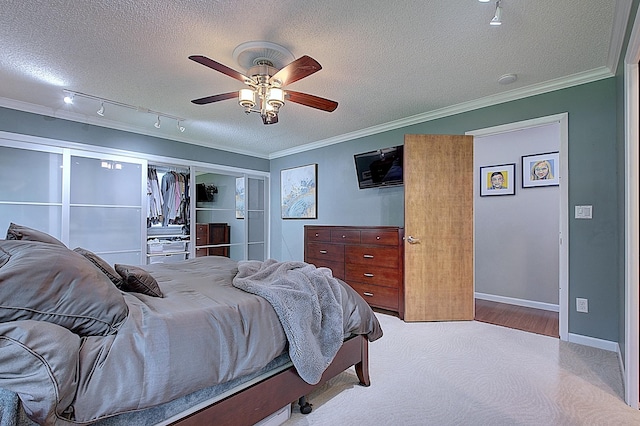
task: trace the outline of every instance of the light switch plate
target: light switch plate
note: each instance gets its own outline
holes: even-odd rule
[[[592,211],[593,209],[591,205],[582,205],[580,206],[576,205],[575,208],[575,218],[578,219],[592,219]]]

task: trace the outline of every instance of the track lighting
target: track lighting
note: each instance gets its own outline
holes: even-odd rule
[[[500,5],[501,1],[502,0],[497,0],[496,3],[496,8],[494,17],[490,20],[490,25],[494,26],[498,26],[502,24],[501,19],[502,9]]]
[[[105,104],[107,104],[119,107],[136,110],[136,111],[149,114],[156,115],[157,119],[154,124],[155,128],[159,129],[161,124],[160,117],[162,117],[173,120],[176,120],[177,124],[177,129],[181,132],[185,132],[185,127],[181,124],[186,119],[137,106],[127,104],[79,92],[73,92],[65,89],[63,90],[64,96],[64,102],[67,104],[72,104],[74,100],[74,97],[86,98],[100,102],[100,107],[96,112],[99,116],[103,117],[105,112]]]

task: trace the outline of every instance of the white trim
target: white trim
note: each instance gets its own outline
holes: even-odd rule
[[[614,20],[606,65],[611,71],[615,76],[623,45],[627,26],[627,22],[629,18],[632,5],[632,0],[617,0],[616,2],[614,16]]]
[[[475,292],[475,298],[478,299],[514,305],[555,312],[559,312],[559,305],[542,302],[521,299],[495,295]]]
[[[617,342],[610,341],[572,333],[569,333],[568,338],[569,342],[600,349],[613,352],[620,353],[620,349]]]
[[[566,342],[569,338],[568,328],[569,308],[568,298],[569,276],[569,201],[568,190],[569,186],[568,175],[568,113],[563,113],[487,128],[469,131],[464,134],[476,136],[485,136],[519,130],[546,125],[558,122],[560,126],[560,173],[559,177],[560,185],[559,244],[559,328],[560,339]]]
[[[276,152],[270,154],[268,159],[273,159],[303,152],[347,141],[372,135],[450,116],[532,96],[613,77],[614,75],[606,66],[589,71],[576,74],[563,78],[502,93],[498,95],[491,96],[404,118],[331,138]]]
[[[625,390],[625,402],[636,410],[639,406],[640,362],[640,336],[639,313],[640,306],[639,287],[640,280],[638,261],[640,257],[639,236],[640,231],[639,190],[640,166],[638,158],[640,151],[637,146],[640,139],[640,125],[638,118],[640,111],[640,101],[638,92],[640,88],[639,70],[638,63],[640,59],[640,8],[635,15],[633,28],[629,41],[625,58],[624,81],[625,103],[625,244],[625,347],[623,371]]]

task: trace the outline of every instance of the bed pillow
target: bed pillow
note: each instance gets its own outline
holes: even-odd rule
[[[81,247],[76,247],[73,251],[82,255],[104,273],[116,287],[120,288],[124,285],[123,279],[110,264],[94,253]]]
[[[57,324],[81,336],[106,335],[115,333],[128,314],[128,308],[122,294],[103,273],[81,255],[63,246],[33,241],[0,240],[0,253],[2,257],[0,269],[0,323],[19,320],[38,320]]]
[[[28,227],[11,223],[7,231],[6,240],[18,240],[35,241],[53,244],[56,244],[61,246],[66,247],[62,242],[50,235],[41,231],[36,230]]]
[[[140,293],[155,297],[164,297],[155,278],[148,272],[140,267],[120,264],[116,264],[115,267],[116,270],[124,280],[124,290]]]
[[[46,322],[28,320],[0,323],[0,388],[17,393],[28,417],[39,424],[56,424],[63,415],[62,411],[72,403],[76,393],[80,345],[82,341],[80,337],[66,329]],[[7,418],[8,424],[0,420],[1,425],[12,424],[13,418]]]

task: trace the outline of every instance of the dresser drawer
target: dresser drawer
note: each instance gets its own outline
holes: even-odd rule
[[[344,262],[338,261],[331,261],[326,259],[308,258],[305,261],[318,267],[325,267],[331,269],[333,277],[345,280],[345,269]]]
[[[346,279],[349,283],[354,282],[368,283],[388,287],[399,288],[399,273],[397,269],[355,264],[348,264],[346,266]]]
[[[348,284],[357,292],[358,292],[369,305],[386,309],[397,311],[399,308],[399,293],[398,289],[354,282]]]
[[[306,228],[305,233],[306,241],[311,242],[315,241],[320,242],[331,242],[331,230],[326,228]]]
[[[331,241],[335,243],[352,244],[360,244],[360,230],[336,229],[333,230],[331,230]]]
[[[381,245],[398,246],[399,243],[398,232],[394,231],[367,230],[366,230],[361,230],[361,243],[364,244]]]
[[[344,258],[345,248],[343,245],[334,244],[318,243],[313,243],[309,242],[306,247],[305,257],[309,258],[320,259],[324,259],[332,261],[337,261],[344,262]]]
[[[347,264],[353,263],[357,264],[368,265],[379,267],[398,268],[399,263],[398,256],[398,251],[396,247],[364,246],[359,246],[346,246],[345,259]]]

